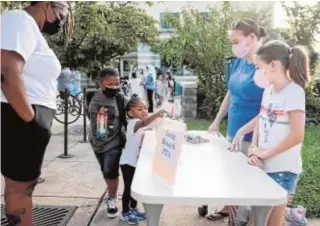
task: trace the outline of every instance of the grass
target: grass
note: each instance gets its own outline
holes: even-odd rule
[[[320,153],[320,126],[308,126],[306,130],[305,138],[302,152],[303,164],[303,172],[300,176],[300,178],[294,199],[294,203],[301,205],[307,208],[307,216],[310,218],[320,218]],[[187,122],[188,130],[207,130],[211,122],[204,120],[191,120]],[[221,133],[226,134],[226,124],[224,123],[221,127]]]

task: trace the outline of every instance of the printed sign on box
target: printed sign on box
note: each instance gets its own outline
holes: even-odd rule
[[[184,140],[184,136],[186,132],[186,124],[184,123],[168,119],[162,119],[161,123],[157,130],[156,135],[157,143],[154,157],[153,166],[153,172],[167,183],[173,186],[175,179],[177,166],[182,147]]]

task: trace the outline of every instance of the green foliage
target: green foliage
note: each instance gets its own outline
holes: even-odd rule
[[[313,6],[302,4],[298,2],[286,2],[282,4],[288,16],[288,22],[290,26],[288,33],[288,37],[291,41],[291,45],[297,44],[306,46],[309,50],[310,64],[310,74],[314,77],[316,73],[317,67],[319,64],[319,54],[314,49],[314,44],[316,40],[316,36],[320,31],[320,2],[315,3]],[[314,81],[306,91],[306,102],[308,123],[315,124],[320,124],[320,99],[319,94],[316,90]]]
[[[143,43],[150,44],[154,42],[157,32],[155,25],[156,21],[151,17],[147,15],[144,9],[137,8],[134,3],[109,2],[105,4],[98,4],[95,2],[78,2],[75,7],[74,11],[75,19],[75,32],[71,41],[68,45],[66,51],[61,51],[63,47],[63,41],[61,36],[57,37],[50,37],[51,45],[60,52],[60,58],[64,63],[76,68],[82,68],[89,72],[94,72],[98,71],[103,67],[110,64],[113,60],[126,53],[135,51],[139,43]]]
[[[307,208],[307,214],[308,218],[320,218],[320,188],[319,184],[320,178],[320,163],[319,165],[320,154],[319,150],[320,144],[319,136],[320,136],[320,126],[308,126],[306,129],[306,133],[305,137],[302,151],[303,167],[303,173],[302,173],[296,190],[296,194],[294,197],[294,203],[301,205]],[[204,120],[192,120],[187,122],[188,130],[207,130],[211,122]],[[226,124],[222,123],[220,130],[221,134],[226,134]]]
[[[282,5],[286,12],[288,17],[288,22],[290,26],[288,33],[291,37],[291,40],[293,40],[292,44],[297,44],[302,45],[308,47],[310,55],[310,65],[311,73],[314,74],[317,66],[319,62],[319,53],[316,53],[313,47],[316,40],[316,36],[320,31],[320,2],[318,2],[313,5],[308,5],[295,1],[291,2],[283,2]]]
[[[106,2],[102,5],[101,2],[92,2],[80,1],[74,5],[73,12],[75,19],[75,33],[65,49],[63,38],[61,34],[53,36],[47,37],[49,45],[57,55],[62,64],[68,65],[86,72],[90,72],[93,76],[104,66],[112,64],[117,64],[118,57],[125,54],[136,50],[139,43],[153,44],[157,35],[157,30],[155,26],[156,22],[153,17],[147,15],[146,10],[136,7],[136,2]],[[19,8],[26,5],[24,2],[1,2],[2,8]],[[147,4],[153,4],[148,1]]]
[[[25,1],[1,1],[0,4],[0,10],[2,14],[2,11],[9,9],[13,9],[25,7],[25,6],[29,3]]]
[[[170,38],[166,40],[159,40],[156,46],[153,46],[152,50],[157,53],[161,54],[166,60],[174,57],[178,65],[184,65],[188,68],[193,70],[198,77],[198,91],[199,95],[198,102],[200,113],[205,117],[212,117],[217,112],[225,94],[224,81],[224,58],[231,54],[230,42],[228,40],[228,29],[233,20],[233,10],[229,2],[224,2],[220,8],[209,8],[209,13],[205,15],[192,8],[184,8],[181,13],[182,15],[182,22],[175,17],[169,18],[166,23],[170,23],[170,27],[174,29],[174,35]]]
[[[304,206],[308,209],[307,214],[308,218],[320,218],[320,188],[319,184],[320,178],[320,163],[319,165],[320,154],[319,150],[320,144],[320,139],[319,141],[320,133],[320,126],[310,126],[306,129],[306,133],[302,152],[303,166],[303,172],[300,178],[294,199],[294,203]]]

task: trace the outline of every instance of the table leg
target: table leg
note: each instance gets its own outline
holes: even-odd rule
[[[266,206],[252,206],[252,211],[254,219],[254,226],[266,226],[269,217],[270,211],[272,207]]]
[[[159,226],[160,216],[163,206],[164,205],[153,204],[149,204],[143,203],[144,208],[146,213],[147,221],[147,226]]]

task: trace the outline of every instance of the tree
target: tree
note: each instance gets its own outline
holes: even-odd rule
[[[288,32],[291,37],[291,44],[297,44],[306,46],[309,50],[310,56],[310,63],[311,73],[314,74],[319,60],[319,53],[315,53],[314,46],[316,40],[316,36],[320,31],[320,1],[311,6],[294,1],[289,3],[287,2],[283,2],[282,5],[286,12],[288,18],[288,22],[290,26]]]
[[[225,57],[231,54],[231,47],[228,38],[228,29],[233,20],[234,12],[229,2],[224,2],[221,7],[213,8],[209,8],[209,13],[205,15],[190,7],[182,9],[182,22],[179,18],[173,17],[166,18],[166,22],[173,28],[174,32],[173,36],[166,40],[159,40],[156,46],[153,46],[152,50],[161,55],[166,59],[174,58],[178,65],[185,65],[188,69],[192,69],[198,77],[198,97],[199,115],[206,117],[213,117],[219,108],[225,94],[224,73],[224,69]]]
[[[61,53],[60,58],[63,62],[76,68],[83,68],[83,70],[90,72],[99,70],[106,65],[110,64],[111,61],[126,53],[134,51],[140,43],[152,44],[156,38],[157,32],[155,25],[156,21],[152,17],[147,15],[144,9],[137,8],[134,3],[127,2],[123,3],[119,2],[110,2],[103,4],[98,4],[95,2],[78,2],[75,7],[74,11],[75,21],[75,32],[65,51],[62,51],[63,41],[61,36],[50,39],[54,47]]]
[[[149,16],[144,9],[139,8],[135,2],[104,2],[106,3],[78,1],[74,6],[73,11],[75,22],[75,33],[65,49],[63,35],[48,36],[47,39],[50,47],[53,48],[62,64],[69,65],[77,69],[93,74],[93,76],[104,66],[117,63],[115,61],[122,55],[134,51],[140,43],[153,44],[157,35],[157,30],[155,26],[156,22],[153,17]],[[25,6],[25,2],[1,2],[1,7],[6,8],[13,8]]]
[[[248,5],[248,7],[244,10],[240,10],[236,12],[238,18],[242,19],[247,18],[254,20],[257,24],[265,29],[267,35],[263,40],[264,43],[270,40],[283,40],[282,34],[286,31],[285,30],[280,28],[274,28],[273,24],[274,10],[274,9],[272,5],[259,5],[261,6],[253,5]]]

